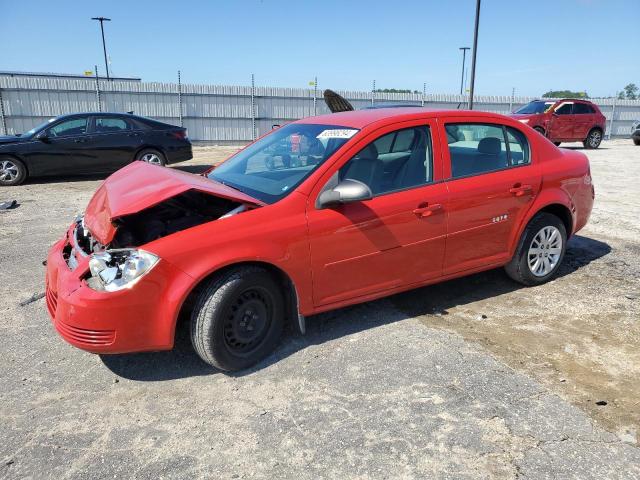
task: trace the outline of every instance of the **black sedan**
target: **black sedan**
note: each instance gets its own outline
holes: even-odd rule
[[[631,129],[631,136],[635,145],[640,146],[640,120],[639,120],[635,122],[634,122]]]
[[[0,186],[19,185],[28,178],[38,176],[113,172],[136,159],[163,166],[168,164],[192,159],[192,150],[186,129],[131,114],[109,113],[83,113],[56,117],[20,135],[0,138]]]

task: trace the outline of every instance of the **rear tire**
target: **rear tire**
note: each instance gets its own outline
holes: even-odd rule
[[[27,169],[21,161],[11,157],[0,157],[0,186],[13,186],[22,184],[27,179],[28,175]]]
[[[528,224],[523,233],[513,258],[505,267],[506,272],[513,280],[528,286],[538,285],[549,281],[556,275],[564,257],[566,249],[567,234],[565,225],[557,216],[544,212],[540,212]]]
[[[640,139],[634,139],[633,141],[636,146],[640,146]]]
[[[589,149],[596,149],[600,146],[602,139],[602,131],[598,128],[592,128],[583,143],[584,148]]]
[[[139,152],[136,156],[136,160],[143,161],[152,164],[160,166],[166,166],[166,161],[165,157],[162,153],[157,150],[153,149],[146,149]]]
[[[560,146],[561,144],[561,142],[553,142],[555,146]]]
[[[191,338],[195,351],[203,361],[221,370],[228,371],[236,371],[250,367],[271,353],[277,344],[283,328],[285,311],[281,287],[268,272],[261,268],[250,266],[230,269],[209,281],[199,295],[191,317]]]

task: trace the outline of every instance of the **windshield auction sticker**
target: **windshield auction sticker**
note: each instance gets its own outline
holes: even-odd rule
[[[316,138],[320,139],[325,138],[333,138],[348,139],[354,136],[358,131],[353,129],[328,129],[321,132]]]

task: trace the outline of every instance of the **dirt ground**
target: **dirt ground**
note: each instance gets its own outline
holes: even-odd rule
[[[604,142],[600,150],[588,151],[597,198],[589,224],[570,242],[559,277],[546,285],[527,289],[510,281],[499,269],[310,318],[306,337],[286,335],[276,353],[256,367],[238,375],[223,375],[206,366],[193,353],[184,332],[179,332],[176,348],[170,352],[98,357],[67,346],[56,334],[45,312],[42,259],[76,213],[81,212],[102,178],[47,179],[0,191],[1,200],[16,198],[20,206],[0,213],[0,331],[4,335],[0,347],[0,478],[178,478],[202,476],[228,478],[640,478],[640,187],[640,149],[627,139]],[[173,167],[196,173],[232,154],[236,147],[196,147],[194,160]]]

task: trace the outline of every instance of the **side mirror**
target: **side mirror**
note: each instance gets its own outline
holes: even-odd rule
[[[345,179],[331,189],[323,191],[318,198],[318,208],[327,208],[336,205],[368,200],[374,197],[370,188],[362,182],[352,179]]]
[[[44,143],[48,143],[49,141],[49,137],[45,131],[41,131],[36,135],[36,139]]]

